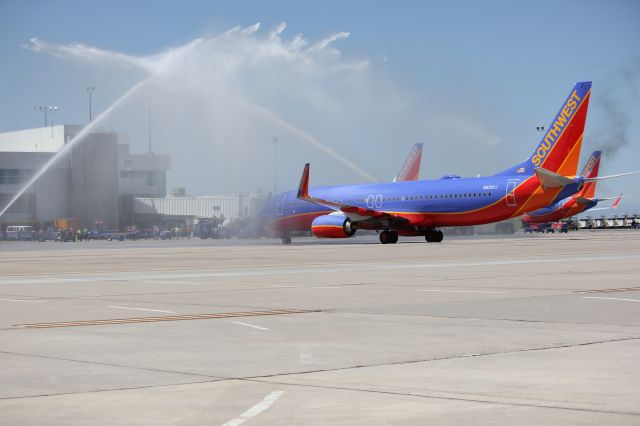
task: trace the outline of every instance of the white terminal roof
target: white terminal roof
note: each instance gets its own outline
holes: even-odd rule
[[[69,140],[81,130],[83,126],[77,125],[57,125],[52,126],[0,133],[0,152],[56,152],[62,148],[65,142]]]

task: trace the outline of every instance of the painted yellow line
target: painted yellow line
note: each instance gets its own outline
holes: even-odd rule
[[[128,324],[133,323],[191,320],[228,318],[257,316],[280,315],[321,312],[318,310],[285,309],[285,310],[256,311],[204,314],[184,315],[157,317],[145,317],[117,319],[93,320],[88,320],[68,322],[21,324],[16,325],[16,327],[29,328],[49,328],[100,325]]]

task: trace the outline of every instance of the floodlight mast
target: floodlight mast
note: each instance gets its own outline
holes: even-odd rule
[[[93,121],[92,120],[92,93],[94,92],[95,88],[94,86],[87,86],[86,89],[87,92],[89,97],[89,122]]]
[[[37,112],[42,112],[44,116],[44,127],[48,127],[48,114],[51,113],[55,112],[59,109],[58,106],[34,106],[34,110]],[[52,122],[52,127],[53,125],[53,120]]]

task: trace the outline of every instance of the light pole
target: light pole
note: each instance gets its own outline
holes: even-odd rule
[[[87,85],[86,90],[89,96],[89,122],[93,121],[92,120],[92,94],[95,89],[95,87],[93,86],[88,86]]]
[[[151,103],[149,98],[148,103],[148,111],[147,109],[148,115],[147,119],[148,133],[148,154],[153,154],[152,145],[151,124]]]
[[[48,123],[48,114],[51,113],[55,112],[59,109],[58,106],[35,106],[34,109],[39,112],[43,112],[44,114],[44,120],[45,128],[47,127]],[[54,133],[53,130],[53,118],[51,121],[51,137],[53,138]]]
[[[273,195],[275,196],[277,193],[277,147],[278,141],[277,137],[273,137],[273,157],[274,177],[274,191]]]
[[[44,116],[44,127],[48,127],[48,113],[52,113],[58,110],[58,106],[34,106],[34,110],[37,112],[42,112]],[[53,125],[53,119],[52,121],[52,127]]]

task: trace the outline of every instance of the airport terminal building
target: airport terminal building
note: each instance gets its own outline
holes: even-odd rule
[[[125,135],[113,132],[95,132],[87,136],[85,140],[49,168],[41,178],[18,199],[0,219],[0,227],[12,224],[46,224],[57,218],[77,217],[83,227],[92,228],[98,223],[106,229],[118,229],[123,223],[122,212],[132,211],[133,199],[137,197],[166,197],[166,173],[170,168],[170,158],[165,155],[130,153]],[[4,207],[28,181],[36,173],[67,143],[82,130],[83,126],[75,125],[58,125],[47,127],[0,133],[0,208]]]

